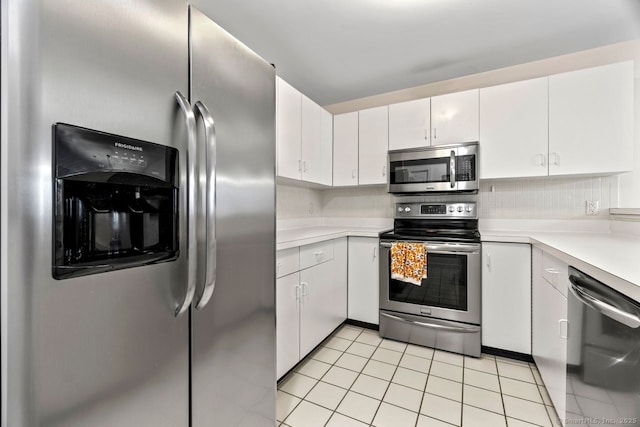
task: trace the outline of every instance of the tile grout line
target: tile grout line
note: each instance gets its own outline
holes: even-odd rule
[[[305,355],[305,360],[308,357],[312,357],[304,362],[306,363],[310,360],[315,360],[319,362],[325,363],[330,365],[329,369],[318,379],[309,376],[298,372],[294,370],[291,374],[292,377],[295,374],[301,375],[313,379],[317,382],[313,386],[300,400],[296,405],[287,415],[282,421],[283,424],[291,415],[303,401],[307,401],[305,399],[309,394],[326,375],[331,368],[335,366],[335,361],[331,364],[314,358],[312,356],[313,354],[318,352],[324,348],[330,348],[325,346],[325,342],[337,336],[334,333],[327,338],[320,344],[318,349],[306,356]],[[355,340],[363,331],[362,329],[359,334],[352,340],[352,344]],[[319,406],[325,408],[321,406],[309,401],[306,402]],[[333,410],[328,420],[330,420],[332,415],[335,410]],[[337,361],[342,356],[340,356],[335,360]],[[339,351],[331,348],[330,349],[337,351]],[[341,353],[344,354],[344,351]]]

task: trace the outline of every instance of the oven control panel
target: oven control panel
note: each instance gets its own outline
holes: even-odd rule
[[[466,202],[462,203],[400,203],[396,204],[395,218],[409,218],[413,217],[420,218],[456,218],[477,219],[477,208],[475,202]]]

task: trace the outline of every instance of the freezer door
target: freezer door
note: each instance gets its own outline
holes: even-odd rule
[[[52,278],[53,227],[52,124],[61,122],[179,148],[181,164],[184,159],[185,123],[174,97],[175,91],[188,91],[188,9],[184,0],[88,1],[66,0],[2,0],[2,24],[1,219],[2,409],[1,425],[38,427],[115,426],[189,426],[189,316],[175,317],[173,312],[184,295],[185,245],[184,202],[180,207],[179,243],[180,257],[175,261],[63,280]]]
[[[192,427],[219,426],[272,427],[275,423],[275,237],[275,76],[274,68],[232,37],[195,8],[191,6],[192,104],[199,102],[209,111],[214,123],[216,150],[215,189],[215,250],[205,242],[214,238],[211,226],[200,228],[201,248],[206,248],[206,258],[216,257],[216,263],[202,261],[193,308],[202,296],[206,297],[204,265],[216,264],[215,286],[207,304],[192,310]],[[204,119],[198,117],[198,140],[204,154],[205,148]],[[203,172],[201,182],[207,181]]]

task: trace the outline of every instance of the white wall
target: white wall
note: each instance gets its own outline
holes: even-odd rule
[[[634,84],[635,105],[634,116],[635,114],[634,138],[635,142],[634,161],[634,171],[620,176],[620,182],[619,201],[616,207],[625,208],[640,208],[640,59],[636,59],[635,64],[635,86]]]
[[[321,194],[320,190],[295,186],[291,185],[278,183],[276,186],[276,220],[304,218],[316,218],[321,216]]]

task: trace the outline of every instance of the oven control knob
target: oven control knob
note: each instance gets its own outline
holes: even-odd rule
[[[457,210],[458,212],[462,212],[463,211],[463,207],[462,206],[458,206]]]
[[[471,205],[467,205],[466,210],[466,212],[472,212],[473,208]]]
[[[453,206],[449,206],[449,212],[454,212],[455,208]]]
[[[398,207],[398,212],[403,212],[404,211],[403,207]]]
[[[411,212],[411,208],[407,206],[408,207],[405,207],[404,211],[405,209],[405,212],[409,213],[407,212]]]

